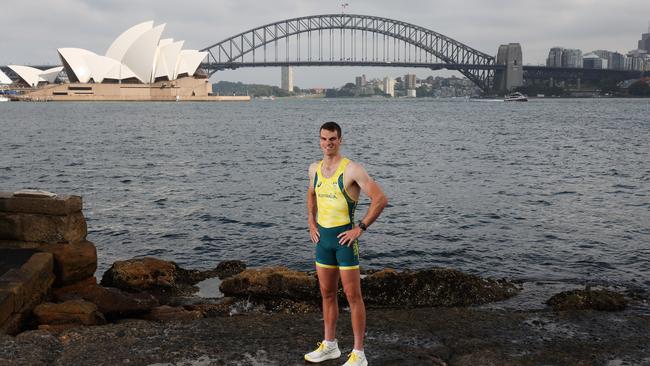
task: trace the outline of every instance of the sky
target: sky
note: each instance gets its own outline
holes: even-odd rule
[[[1,0],[0,64],[60,65],[56,49],[63,47],[79,47],[103,54],[113,40],[126,29],[143,21],[154,20],[156,24],[167,23],[162,37],[185,41],[185,49],[201,49],[241,32],[266,24],[290,18],[311,15],[341,13],[340,0],[230,0],[21,0]],[[495,55],[500,44],[515,42],[522,44],[524,64],[543,64],[551,47],[581,48],[585,53],[597,49],[625,52],[635,49],[642,33],[649,32],[650,0],[352,0],[344,0],[348,4],[345,13],[379,16],[411,23],[438,32],[488,54]],[[454,72],[420,69],[356,67],[294,67],[294,84],[301,87],[334,87],[353,81],[355,76],[365,74],[368,79],[416,73],[418,77],[459,75]],[[280,68],[249,68],[215,73],[211,80],[280,85]]]

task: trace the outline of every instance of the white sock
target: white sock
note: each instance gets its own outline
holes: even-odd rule
[[[365,354],[363,350],[361,350],[353,349],[353,352],[360,356],[364,356],[365,358]]]
[[[324,340],[323,343],[328,347],[333,347],[337,345],[337,340],[335,339],[334,341],[330,341]]]

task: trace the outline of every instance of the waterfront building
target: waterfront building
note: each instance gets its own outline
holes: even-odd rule
[[[365,87],[367,84],[366,75],[364,74],[361,76],[359,76],[355,77],[355,84],[357,88]]]
[[[411,98],[415,98],[417,97],[417,93],[415,89],[407,89],[406,92],[406,97]]]
[[[568,68],[583,68],[583,55],[581,50],[577,49],[564,49],[561,55],[561,66]]]
[[[625,62],[626,56],[618,52],[612,52],[608,61],[609,63],[609,67],[610,69],[619,70],[624,70],[625,68]]]
[[[393,98],[395,94],[394,89],[395,85],[395,81],[394,79],[389,77],[385,77],[383,80],[383,89],[384,93],[391,96]]]
[[[583,67],[586,69],[608,69],[608,60],[605,58],[603,58],[592,52],[584,55],[583,60]]]
[[[286,91],[289,92],[293,92],[293,71],[291,66],[283,66],[281,69],[281,89]]]
[[[644,71],[650,69],[650,57],[647,50],[638,49],[637,50],[633,50],[628,53],[625,62],[625,69],[632,71]]]
[[[63,66],[42,70],[20,65],[10,65],[11,70],[17,74],[21,82],[31,87],[36,87],[42,83],[53,83],[61,71],[65,70],[68,80],[73,83],[119,83],[123,82],[149,84],[162,80],[172,81],[185,76],[193,76],[208,53],[194,50],[182,50],[183,41],[176,42],[172,39],[161,39],[165,24],[154,27],[154,21],[148,21],[136,25],[128,29],[115,39],[103,56],[88,50],[77,48],[58,48],[58,54]]]
[[[416,89],[416,75],[414,74],[406,74],[404,78],[404,89],[408,90],[411,89]]]
[[[561,47],[554,47],[550,49],[549,54],[547,60],[547,66],[550,67],[562,67],[562,54],[564,49]]]

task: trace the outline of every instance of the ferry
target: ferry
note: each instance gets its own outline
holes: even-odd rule
[[[514,92],[505,96],[504,101],[507,102],[512,101],[523,102],[527,102],[528,100],[527,96],[523,95],[523,94],[518,92]]]
[[[0,102],[5,102],[10,101],[10,99],[4,96],[1,96],[0,94]]]

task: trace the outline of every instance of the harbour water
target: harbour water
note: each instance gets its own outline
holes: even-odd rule
[[[186,268],[209,268],[226,259],[243,259],[249,266],[282,265],[301,270],[313,269],[313,249],[306,227],[305,200],[308,164],[319,159],[318,128],[323,121],[336,120],[344,126],[344,155],[362,163],[388,194],[390,203],[378,222],[361,238],[361,261],[363,268],[423,268],[435,266],[452,267],[480,275],[532,281],[616,285],[650,290],[650,104],[647,100],[617,99],[537,99],[525,104],[463,100],[401,99],[283,99],[245,103],[1,103],[0,108],[0,191],[33,188],[83,196],[90,240],[98,247],[100,275],[115,261],[144,255],[173,260]],[[369,204],[363,197],[356,217],[362,217]]]

